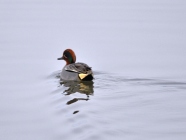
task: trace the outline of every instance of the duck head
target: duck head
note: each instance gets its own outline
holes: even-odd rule
[[[69,49],[66,49],[63,53],[62,57],[61,57],[56,60],[65,60],[66,61],[66,65],[73,63],[77,62],[76,61],[76,56],[73,50]]]

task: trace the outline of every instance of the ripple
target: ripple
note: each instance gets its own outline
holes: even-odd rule
[[[92,83],[74,82],[61,82],[59,77],[57,76],[59,71],[53,73],[53,79],[58,79],[58,83],[56,84],[56,88],[50,93],[53,95],[52,104],[56,109],[56,115],[61,116],[63,121],[62,125],[68,126],[67,128],[67,134],[69,139],[76,139],[74,138],[85,139],[120,139],[126,135],[128,138],[132,137],[140,132],[145,132],[147,127],[149,133],[157,132],[158,125],[159,121],[163,125],[177,125],[184,121],[184,118],[179,115],[177,116],[173,113],[169,112],[174,110],[179,107],[180,111],[185,109],[179,106],[185,106],[183,102],[185,98],[184,94],[183,94],[186,83],[183,82],[158,78],[145,78],[120,76],[103,72],[95,71],[95,79]],[[154,128],[150,128],[147,124],[155,126]],[[175,108],[168,108],[173,104]],[[176,120],[182,118],[181,122]],[[172,117],[167,117],[169,113]],[[178,97],[181,95],[183,99]],[[177,92],[179,90],[182,92]]]
[[[54,79],[52,78],[60,79],[60,74],[61,70],[56,71],[52,72],[49,76],[46,77],[49,79]]]
[[[95,87],[100,89],[109,88],[109,89],[113,88],[117,89],[117,87],[120,87],[128,85],[137,86],[141,86],[141,85],[149,87],[148,86],[164,87],[164,88],[169,87],[171,87],[179,89],[186,89],[186,84],[185,82],[173,81],[164,79],[156,78],[128,78],[112,74],[104,73],[102,72],[103,75],[95,75],[96,82]]]

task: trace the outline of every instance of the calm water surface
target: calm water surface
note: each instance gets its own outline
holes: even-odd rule
[[[95,1],[73,0],[69,1],[13,0],[0,0],[0,68],[0,91],[1,95],[0,102],[0,139],[5,140],[11,140],[15,139],[22,140],[59,140],[63,139],[68,140],[80,139],[85,140],[121,140],[125,139],[132,140],[158,140],[185,140],[186,136],[186,42],[186,2],[182,0],[173,1],[161,0],[139,0]],[[91,82],[71,82],[65,83],[60,81],[59,75],[61,70],[65,63],[57,60],[66,48],[70,48],[74,50],[76,54],[78,62],[84,62],[91,66],[94,71],[95,79]]]

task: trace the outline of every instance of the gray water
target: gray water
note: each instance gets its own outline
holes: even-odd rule
[[[63,139],[68,140],[80,139],[85,140],[121,140],[125,139],[132,140],[158,140],[185,140],[186,136],[186,33],[186,1],[182,0],[177,0],[173,1],[167,0],[113,0],[101,0],[97,1],[73,0],[66,1],[53,0],[26,0],[0,0],[0,91],[1,95],[0,102],[0,139],[5,140],[11,140],[15,139],[22,140],[59,140]],[[59,78],[60,72],[65,62],[56,60],[66,48],[72,48],[76,54],[78,62],[83,62],[91,66],[94,72],[95,78],[92,83],[61,83]]]

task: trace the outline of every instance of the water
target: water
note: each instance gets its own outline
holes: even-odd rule
[[[82,0],[78,1],[73,0],[69,1],[13,0],[8,1],[0,0],[0,50],[0,91],[1,95],[0,102],[0,139],[13,140],[11,139],[28,140],[39,139],[52,140],[65,139],[69,140],[78,139],[88,140],[95,139],[118,139],[141,139],[184,140],[186,137],[186,79],[186,61],[185,57],[186,51],[186,43],[185,39],[186,35],[186,2],[182,0],[172,1],[165,0],[139,1],[135,0],[125,1],[121,0],[113,1],[86,1]],[[95,80],[91,83],[60,83],[59,75],[61,70],[65,63],[57,60],[66,48],[70,48],[74,50],[76,54],[78,62],[84,62],[91,66],[95,75]]]

